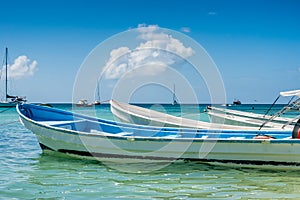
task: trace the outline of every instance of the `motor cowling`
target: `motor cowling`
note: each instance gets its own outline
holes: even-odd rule
[[[295,125],[292,133],[292,138],[295,139],[300,139],[300,118]]]

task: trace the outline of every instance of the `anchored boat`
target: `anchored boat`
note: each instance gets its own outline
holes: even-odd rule
[[[51,108],[29,104],[21,104],[16,106],[22,124],[35,134],[42,149],[48,149],[60,152],[85,156],[91,156],[109,159],[120,159],[124,162],[135,160],[150,160],[157,161],[176,160],[180,159],[187,160],[197,160],[207,162],[230,162],[237,163],[299,165],[300,163],[300,140],[298,139],[300,124],[299,120],[296,124],[293,130],[230,130],[214,129],[180,128],[155,127],[115,122]]]
[[[226,124],[230,124],[243,125],[260,127],[261,128],[266,126],[277,127],[286,127],[296,123],[300,117],[300,115],[294,118],[281,117],[285,113],[291,110],[294,111],[299,111],[300,105],[300,90],[294,90],[292,91],[280,92],[280,94],[273,103],[265,114],[260,114],[249,112],[235,110],[215,107],[211,106],[207,106],[208,114],[214,122],[225,122]],[[281,96],[284,97],[291,97],[290,102],[286,105],[279,111],[272,115],[268,115],[268,113]],[[296,100],[292,101],[294,97],[297,97]]]
[[[110,100],[111,111],[117,119],[123,122],[143,125],[147,125],[163,127],[182,127],[204,129],[212,129],[247,130],[258,130],[263,122],[254,126],[249,126],[250,122],[248,124],[244,123],[243,125],[238,125],[223,124],[222,119],[217,121],[219,123],[213,123],[195,120],[175,116],[160,112],[121,102],[114,100]],[[275,123],[270,123],[261,128],[267,130],[291,130],[294,126],[285,126],[279,125]]]
[[[8,54],[8,48],[6,48],[5,51],[5,83],[5,99],[4,101],[0,101],[0,108],[3,107],[14,107],[19,103],[26,102],[26,97],[14,96],[8,94],[8,58],[7,60]]]

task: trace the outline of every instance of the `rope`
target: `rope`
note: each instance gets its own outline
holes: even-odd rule
[[[264,115],[264,117],[268,114],[271,109],[280,97],[280,95],[279,95],[270,107]]]

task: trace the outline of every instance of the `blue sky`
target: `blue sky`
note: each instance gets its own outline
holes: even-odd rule
[[[34,61],[38,62],[33,73],[13,80],[10,88],[11,92],[26,95],[29,101],[38,102],[72,102],[72,90],[77,71],[90,51],[96,46],[110,37],[123,31],[136,27],[140,24],[156,25],[160,27],[182,32],[196,41],[204,47],[214,61],[221,73],[224,82],[228,103],[232,102],[234,98],[238,98],[244,103],[271,103],[276,97],[280,91],[299,89],[300,71],[300,2],[295,0],[270,1],[233,1],[227,0],[199,1],[173,1],[169,0],[159,1],[91,1],[87,0],[83,1],[19,1],[14,0],[1,2],[0,33],[0,52],[1,62],[4,55],[5,47],[9,47],[9,60],[11,64],[20,56],[25,55],[29,66]],[[209,100],[206,96],[198,101],[205,103]],[[162,95],[161,101],[169,101],[168,97]]]

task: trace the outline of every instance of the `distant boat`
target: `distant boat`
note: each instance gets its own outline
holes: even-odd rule
[[[100,97],[99,84],[97,80],[97,100],[94,101],[93,105],[100,105],[101,104],[100,99]]]
[[[87,100],[83,99],[84,100],[79,100],[77,104],[76,102],[76,106],[79,107],[89,107],[93,106],[93,104],[89,104]]]
[[[8,48],[6,48],[5,53],[5,99],[4,101],[0,101],[0,107],[14,107],[19,103],[26,102],[26,97],[13,96],[8,94],[8,58],[7,60],[8,54]]]
[[[233,104],[236,105],[241,105],[241,101],[237,99],[233,101]]]
[[[172,105],[177,105],[178,103],[175,91],[175,83],[173,86],[173,100]]]
[[[97,100],[92,104],[95,105],[101,105],[101,102]]]

